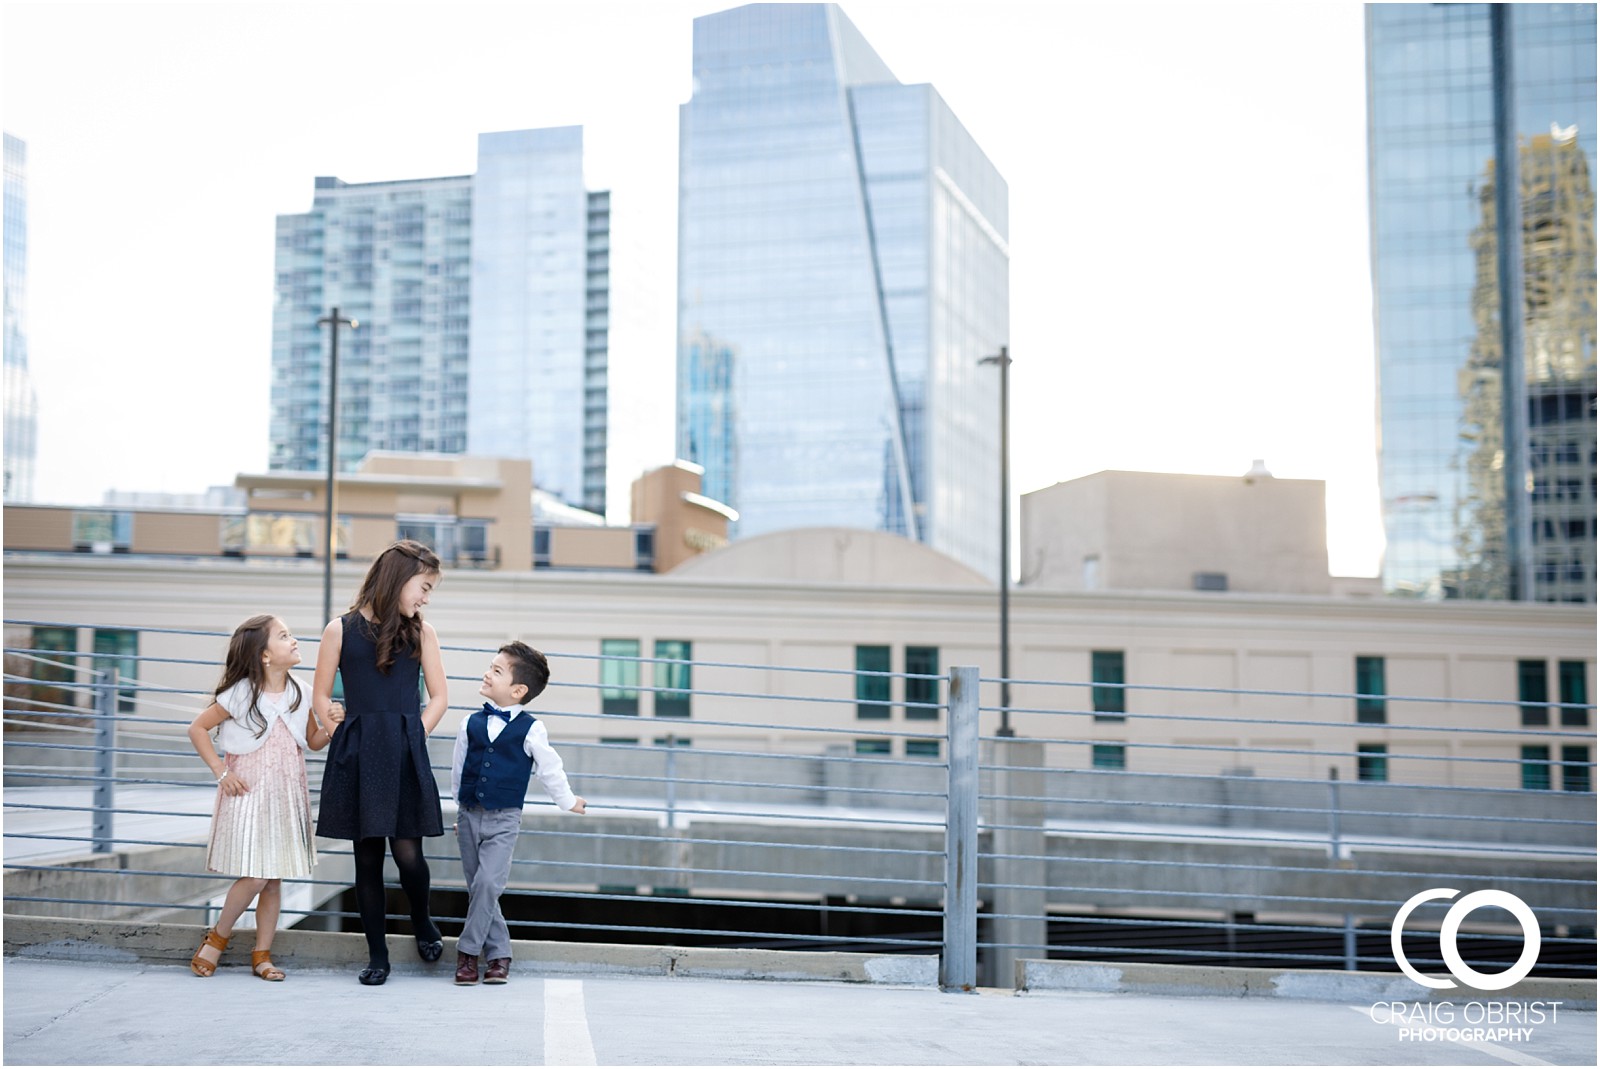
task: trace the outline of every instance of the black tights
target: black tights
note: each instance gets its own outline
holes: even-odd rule
[[[354,850],[356,899],[369,949],[370,964],[385,965],[389,962],[386,941],[386,895],[383,880],[385,842],[381,836],[356,840]],[[387,843],[399,873],[399,880],[410,904],[413,930],[419,941],[439,940],[440,935],[430,916],[429,905],[430,873],[422,851],[420,838],[390,838]]]

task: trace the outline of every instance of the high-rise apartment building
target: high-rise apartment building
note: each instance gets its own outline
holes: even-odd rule
[[[37,453],[37,427],[36,396],[28,364],[26,303],[27,233],[26,143],[8,133],[3,135],[4,175],[3,200],[4,226],[3,275],[4,324],[3,360],[4,374],[4,501],[28,501],[34,496],[34,477]]]
[[[609,193],[587,191],[583,181],[581,127],[480,134],[477,173],[468,176],[362,183],[318,177],[311,212],[277,217],[270,467],[316,470],[326,466],[328,327],[317,324],[334,306],[360,326],[340,333],[338,466],[351,471],[369,451],[473,453],[531,459],[536,483],[570,504],[604,512],[607,411]]]
[[[840,9],[831,4],[753,4],[694,20],[694,92],[680,112],[677,452],[705,468],[705,492],[738,510],[737,535],[818,524],[878,528],[913,537],[990,574],[998,562],[999,374],[978,362],[1009,341],[1008,194],[1004,180],[931,85],[902,85]]]
[[[1593,602],[1596,590],[1596,257],[1595,234],[1596,11],[1594,4],[1372,4],[1367,6],[1370,199],[1378,361],[1380,478],[1388,543],[1383,578],[1388,591],[1418,596]]]

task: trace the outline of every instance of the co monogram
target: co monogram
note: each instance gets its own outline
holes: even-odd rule
[[[1529,907],[1515,895],[1497,890],[1482,890],[1465,895],[1448,910],[1440,930],[1440,945],[1442,957],[1450,973],[1465,985],[1485,991],[1503,990],[1524,979],[1535,965],[1541,946],[1541,936],[1537,919]],[[1489,906],[1499,907],[1511,913],[1523,928],[1524,944],[1522,954],[1510,968],[1500,974],[1486,974],[1473,969],[1462,958],[1457,945],[1457,936],[1463,920],[1476,909]],[[1404,974],[1419,985],[1434,989],[1446,989],[1458,986],[1451,980],[1429,977],[1417,971],[1408,961],[1401,946],[1405,919],[1421,903],[1436,899],[1450,900],[1460,893],[1454,888],[1433,888],[1419,893],[1405,902],[1395,916],[1391,930],[1391,946],[1395,960]]]

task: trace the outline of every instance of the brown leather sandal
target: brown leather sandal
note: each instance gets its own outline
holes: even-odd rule
[[[263,980],[272,981],[281,981],[285,979],[286,973],[274,965],[271,959],[271,950],[253,950],[251,955],[252,965],[252,971]]]
[[[211,962],[201,957],[199,951],[207,946],[217,949],[219,961],[222,953],[226,952],[232,937],[222,937],[213,929],[208,929],[199,948],[191,959],[190,966],[195,975],[202,977],[209,977],[213,975],[219,962]]]

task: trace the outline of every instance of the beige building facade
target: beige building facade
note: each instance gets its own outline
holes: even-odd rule
[[[1530,786],[1542,753],[1549,788],[1588,789],[1594,742],[1593,711],[1548,709],[1550,700],[1593,700],[1596,618],[1587,607],[1486,602],[1433,603],[1299,594],[1051,590],[1033,584],[1012,594],[1012,725],[1020,737],[1043,741],[1047,767],[1182,773],[1361,779],[1514,788]],[[477,680],[493,649],[514,637],[550,653],[555,680],[539,704],[554,739],[760,750],[818,750],[817,727],[832,728],[831,745],[898,757],[939,756],[946,723],[941,712],[903,704],[949,688],[904,676],[974,664],[982,670],[982,732],[993,735],[998,722],[997,594],[980,576],[925,547],[879,532],[827,529],[746,539],[669,572],[448,569],[427,612],[445,644],[452,708],[441,733],[475,703]],[[270,558],[177,560],[117,554],[56,555],[6,552],[5,619],[8,648],[27,647],[38,624],[66,624],[87,661],[101,631],[138,630],[139,713],[186,725],[214,681],[231,627],[254,612],[277,612],[300,635],[311,665],[321,603],[321,562]],[[365,564],[350,560],[336,568],[335,601],[353,597]],[[862,665],[884,665],[894,674],[884,690]],[[1545,700],[1528,699],[1535,666],[1544,681]],[[686,672],[652,659],[692,660]]]
[[[726,544],[730,509],[699,494],[701,470],[682,461],[644,473],[635,483],[633,521],[629,526],[605,526],[599,517],[565,508],[539,516],[530,461],[469,455],[372,452],[352,473],[339,473],[336,483],[337,543],[341,557],[368,562],[397,538],[412,537],[434,548],[450,567],[519,572],[547,568],[663,571],[695,555]],[[299,470],[239,475],[234,482],[244,501],[238,507],[176,508],[101,506],[6,506],[4,549],[14,551],[262,560],[324,557],[327,475]]]
[[[1325,485],[1321,480],[1275,479],[1258,460],[1250,473],[1236,477],[1107,470],[1021,496],[1021,584],[1065,591],[1122,590],[1188,590],[1317,595],[1344,593],[1378,594],[1379,582],[1329,577]]]

